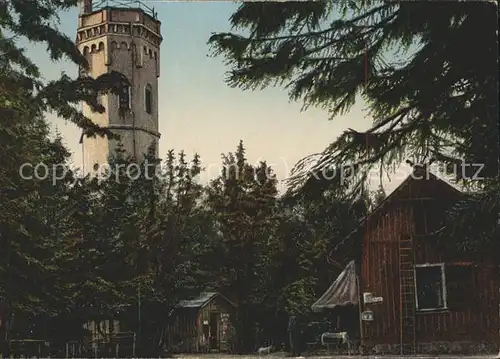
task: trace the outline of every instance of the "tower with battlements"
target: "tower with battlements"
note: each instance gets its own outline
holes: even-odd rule
[[[102,1],[83,0],[79,20],[76,43],[80,51],[87,58],[90,67],[86,75],[95,77],[111,71],[121,72],[128,80],[131,86],[126,87],[117,95],[111,93],[100,96],[99,101],[107,110],[101,114],[92,111],[88,105],[83,104],[83,113],[98,125],[109,128],[112,132],[120,136],[120,141],[104,137],[90,137],[82,134],[81,139],[83,158],[83,168],[86,173],[91,172],[97,167],[107,163],[110,156],[114,156],[119,142],[121,142],[123,149],[137,161],[143,160],[151,145],[155,144],[158,156],[158,141],[160,137],[158,118],[158,79],[160,75],[160,45],[162,40],[159,22],[154,11],[138,1],[118,1],[106,0]]]

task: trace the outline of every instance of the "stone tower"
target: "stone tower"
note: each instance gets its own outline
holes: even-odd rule
[[[129,1],[132,6],[127,7],[122,0],[119,7],[110,6],[114,1],[105,0],[96,5],[92,0],[83,0],[83,6],[79,18],[76,43],[80,51],[87,58],[90,68],[87,75],[95,77],[111,71],[120,72],[128,79],[131,85],[123,90],[119,95],[111,94],[102,95],[99,100],[106,110],[102,115],[92,111],[87,104],[83,104],[83,113],[97,124],[108,128],[114,133],[119,135],[124,150],[139,162],[144,159],[144,155],[154,142],[158,156],[158,141],[160,137],[158,119],[158,79],[160,75],[160,45],[162,40],[159,22],[154,11],[137,1]],[[88,173],[108,162],[109,156],[115,155],[118,141],[97,136],[93,138],[82,134],[81,139],[84,171]]]

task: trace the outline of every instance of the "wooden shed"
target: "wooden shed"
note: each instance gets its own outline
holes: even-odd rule
[[[362,233],[362,249],[358,269],[358,290],[360,310],[365,320],[360,322],[362,351],[368,353],[414,354],[498,352],[500,340],[498,261],[494,260],[495,252],[489,258],[451,249],[448,245],[453,238],[443,238],[439,235],[446,209],[463,194],[422,167],[417,169],[364,220],[358,231]]]
[[[83,328],[87,331],[87,335],[82,343],[74,342],[67,343],[66,348],[67,354],[71,353],[80,352],[85,355],[94,355],[97,357],[101,355],[107,355],[111,354],[117,357],[126,356],[135,356],[136,342],[136,333],[128,330],[126,323],[123,319],[123,312],[117,311],[117,312],[106,316],[102,316],[100,320],[90,320],[83,324]]]
[[[179,353],[222,352],[226,352],[231,350],[232,342],[236,334],[231,321],[235,313],[236,305],[220,293],[214,292],[203,292],[197,297],[181,301],[173,313],[172,318],[167,328],[167,343],[170,351]]]

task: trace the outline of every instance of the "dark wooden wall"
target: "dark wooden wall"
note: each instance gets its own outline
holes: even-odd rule
[[[198,340],[198,332],[196,320],[196,316],[197,310],[189,308],[190,309],[182,309],[177,312],[171,323],[167,326],[166,333],[166,341],[169,349],[175,352],[196,352],[198,348],[197,344]]]
[[[221,297],[217,296],[201,308],[181,308],[177,311],[173,320],[167,327],[166,335],[168,347],[172,350],[178,352],[190,353],[201,352],[208,350],[209,341],[205,343],[206,346],[202,345],[203,327],[203,321],[210,321],[211,313],[217,313],[217,326],[218,350],[223,351],[228,351],[228,339],[227,324],[233,319],[234,311],[233,306]],[[227,314],[222,316],[220,314]]]
[[[361,292],[371,292],[375,296],[383,297],[383,302],[365,305],[364,311],[368,308],[374,312],[374,322],[363,322],[363,343],[369,347],[378,344],[400,344],[400,296],[399,259],[399,241],[406,236],[412,237],[416,264],[433,263],[445,263],[445,275],[450,277],[450,286],[452,272],[462,268],[468,268],[471,277],[468,291],[457,292],[459,285],[453,293],[448,293],[448,310],[440,312],[416,312],[416,342],[447,341],[471,341],[499,343],[499,285],[496,268],[493,263],[486,260],[477,260],[463,253],[453,252],[443,249],[434,236],[425,236],[438,230],[444,209],[457,198],[457,193],[442,181],[436,180],[419,181],[410,180],[383,205],[368,218],[365,224],[365,234],[361,270]],[[457,296],[462,298],[458,306]]]
[[[221,297],[218,296],[209,303],[199,311],[199,316],[201,323],[204,320],[210,321],[210,317],[212,313],[217,313],[218,320],[217,324],[217,328],[218,334],[217,333],[219,351],[224,352],[228,351],[229,347],[228,339],[228,323],[235,318],[231,318],[234,314],[234,308],[225,300]],[[200,327],[200,335],[202,335]],[[222,313],[225,316],[221,316]]]

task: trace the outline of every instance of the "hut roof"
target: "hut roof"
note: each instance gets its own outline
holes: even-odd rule
[[[366,216],[361,219],[355,229],[349,234],[338,244],[334,247],[330,253],[331,254],[336,251],[341,247],[347,244],[354,235],[364,229],[366,221],[371,217],[378,213],[389,204],[402,197],[412,196],[408,194],[410,183],[416,181],[433,181],[439,184],[443,191],[439,193],[444,194],[445,191],[455,194],[457,197],[465,194],[446,181],[440,178],[429,171],[426,178],[415,176],[414,173],[410,175],[377,206]]]
[[[179,302],[178,307],[183,308],[201,308],[203,307],[216,297],[218,296],[222,298],[230,304],[235,307],[236,305],[224,296],[221,294],[217,292],[202,292],[198,297],[191,299],[187,300],[183,300]]]

